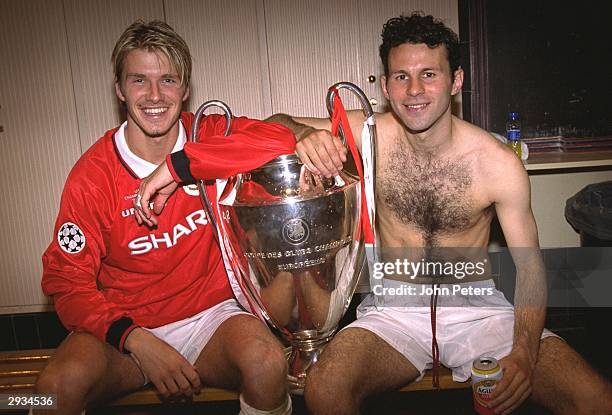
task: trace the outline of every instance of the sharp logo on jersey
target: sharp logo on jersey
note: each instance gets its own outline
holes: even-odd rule
[[[192,184],[183,186],[182,187],[185,192],[186,193],[191,196],[199,196],[199,190],[197,184]]]
[[[129,242],[128,246],[132,255],[137,255],[146,253],[152,250],[162,247],[170,248],[176,245],[178,240],[183,236],[188,235],[198,229],[198,225],[204,226],[208,224],[204,210],[198,210],[186,216],[185,221],[186,225],[178,223],[174,226],[171,232],[164,232],[160,235],[152,233],[148,235],[136,238]]]
[[[60,228],[58,232],[58,243],[62,250],[70,254],[74,254],[80,252],[84,247],[86,242],[86,238],[80,228],[76,224],[69,222],[65,222]]]

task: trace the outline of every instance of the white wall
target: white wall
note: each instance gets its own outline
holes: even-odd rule
[[[278,110],[307,115],[325,115],[324,98],[328,86],[337,81],[351,81],[362,87],[368,96],[383,100],[378,83],[371,84],[366,81],[369,74],[381,75],[377,49],[382,25],[390,16],[421,9],[443,19],[458,32],[457,0],[381,0],[377,1],[317,0],[2,0],[0,20],[0,132],[2,174],[0,178],[0,189],[3,199],[0,218],[0,314],[45,310],[49,303],[40,290],[41,254],[53,237],[52,230],[64,181],[73,163],[98,137],[121,121],[119,108],[114,96],[110,57],[114,43],[124,28],[137,18],[165,20],[187,39],[194,55],[193,88],[189,109],[195,110],[204,100],[224,99],[238,116],[265,117]]]

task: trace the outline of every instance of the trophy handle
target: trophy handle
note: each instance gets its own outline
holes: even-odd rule
[[[197,142],[197,128],[198,130],[200,120],[205,110],[210,107],[219,107],[224,111],[226,120],[226,126],[224,134],[226,137],[230,133],[232,121],[232,113],[228,105],[221,101],[217,100],[210,100],[203,103],[198,109],[195,116],[191,131],[190,140],[192,142]],[[197,184],[201,200],[204,206],[208,222],[213,225],[214,229],[218,229],[213,211],[212,205],[205,190],[205,185],[203,180],[199,180]],[[216,231],[214,236],[218,237]]]
[[[343,89],[347,89],[356,94],[360,101],[364,115],[368,118],[374,115],[374,112],[368,99],[364,92],[356,85],[350,82],[338,82],[329,88],[328,93],[326,99],[328,112],[332,115],[333,105],[333,99],[337,90]]]
[[[361,136],[368,141],[362,143],[361,156],[366,178],[366,192],[365,196],[369,212],[371,228],[375,235],[374,254],[377,258],[377,250],[380,246],[377,239],[377,234],[375,224],[374,198],[376,185],[375,177],[376,171],[376,144],[377,138],[374,112],[370,103],[364,92],[355,84],[348,82],[338,82],[329,88],[326,98],[327,110],[331,117],[333,113],[333,106],[335,95],[342,89],[347,89],[355,94],[359,99],[366,120],[365,123],[368,129],[367,137]],[[339,132],[346,146],[348,145],[341,123],[339,127]]]

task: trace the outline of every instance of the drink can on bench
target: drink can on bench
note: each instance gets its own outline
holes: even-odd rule
[[[474,407],[477,413],[484,415],[494,415],[493,408],[487,408],[484,404],[491,399],[490,396],[503,374],[498,362],[494,357],[479,357],[473,361],[471,373]]]

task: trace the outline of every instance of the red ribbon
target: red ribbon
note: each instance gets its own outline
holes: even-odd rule
[[[374,244],[374,233],[372,228],[367,205],[365,189],[365,180],[360,155],[357,149],[350,125],[347,116],[346,112],[338,93],[338,91],[335,87],[331,89],[334,92],[332,118],[332,125],[331,132],[333,136],[338,136],[339,132],[339,126],[341,126],[349,148],[354,160],[361,182],[361,191],[362,195],[361,202],[361,230],[363,231],[365,243]]]

